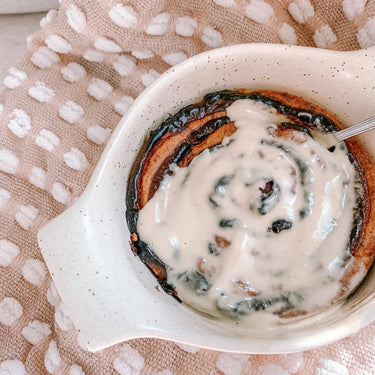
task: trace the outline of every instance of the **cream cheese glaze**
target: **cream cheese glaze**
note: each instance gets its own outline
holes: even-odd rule
[[[157,191],[139,212],[137,230],[140,236],[166,265],[168,283],[174,286],[180,299],[199,311],[215,316],[227,315],[235,317],[259,310],[287,316],[290,311],[302,314],[318,310],[328,305],[340,294],[343,276],[350,256],[349,239],[353,224],[356,199],[362,188],[356,177],[356,171],[348,159],[347,150],[344,144],[330,152],[304,132],[293,132],[291,137],[277,137],[278,125],[289,120],[266,104],[248,99],[235,100],[226,110],[228,116],[238,129],[220,145],[202,152],[186,167],[170,166],[171,174],[165,176]]]

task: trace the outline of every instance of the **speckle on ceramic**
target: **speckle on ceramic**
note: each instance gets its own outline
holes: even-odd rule
[[[138,61],[142,68],[138,83],[149,86],[136,100],[113,90],[108,97],[115,113],[124,115],[110,140],[104,123],[89,124],[86,135],[91,143],[108,144],[85,192],[63,215],[49,222],[38,234],[40,247],[50,270],[54,275],[54,286],[46,286],[48,301],[55,307],[61,329],[68,327],[68,317],[79,331],[79,345],[90,350],[100,350],[116,342],[141,335],[165,338],[184,343],[179,345],[187,356],[201,346],[218,350],[254,353],[281,353],[307,350],[339,339],[356,331],[374,319],[375,301],[371,298],[375,276],[375,270],[369,271],[369,285],[358,289],[347,303],[345,315],[341,309],[328,310],[316,329],[314,318],[307,318],[302,326],[294,327],[296,334],[291,335],[288,325],[278,328],[277,337],[268,334],[249,335],[244,339],[237,336],[235,327],[222,326],[218,330],[218,323],[187,309],[169,296],[155,289],[156,282],[140,261],[132,255],[129,245],[129,235],[124,222],[125,209],[124,185],[135,156],[147,132],[170,113],[174,113],[180,108],[201,98],[207,92],[235,87],[281,89],[299,94],[339,115],[344,124],[353,123],[373,114],[373,97],[367,94],[375,87],[374,61],[375,49],[352,53],[312,49],[285,45],[267,45],[249,44],[213,50],[176,65],[159,78],[159,73],[143,67],[148,63]],[[167,33],[176,32],[182,39],[191,33],[208,46],[222,44],[225,34],[212,26],[196,27],[193,17],[187,15],[169,19]],[[119,374],[139,373],[144,365],[143,353],[124,343],[113,356],[113,364]],[[247,356],[217,353],[216,370],[230,374],[247,373],[252,365]],[[261,374],[292,374],[300,368],[304,360],[303,356],[286,357],[282,365],[276,362],[254,369]],[[64,149],[63,157],[70,174],[90,172],[88,157],[78,148]],[[309,22],[314,10],[310,0],[293,0],[289,9],[290,15],[302,22]],[[16,150],[0,150],[0,167],[12,174],[18,167]],[[43,151],[51,150],[60,139],[46,130],[37,137]],[[346,375],[345,364],[325,361],[317,365],[321,374],[335,371],[341,375]],[[289,44],[295,41],[295,31],[285,24],[280,26],[280,39]],[[326,27],[316,37],[316,42],[329,46],[335,39]],[[160,53],[160,57],[173,64],[184,55]],[[150,56],[148,50],[125,51],[138,59]],[[375,138],[362,137],[372,155],[375,155]],[[119,70],[124,72],[130,65],[122,61]],[[271,1],[252,2],[261,8]],[[136,316],[141,325],[135,325],[129,316]],[[11,262],[14,255],[4,255],[5,262]],[[59,295],[68,303],[62,310]],[[155,30],[160,30],[166,23],[154,24]],[[111,55],[110,65],[117,61],[118,55]],[[365,30],[370,44],[371,28]],[[71,127],[80,126],[79,119]],[[181,48],[173,51],[188,53]],[[55,181],[46,184],[48,190]],[[212,7],[224,6],[216,4],[212,1]],[[153,306],[139,310],[139,306]],[[57,197],[63,196],[57,188]],[[87,95],[89,101],[97,100]],[[102,49],[102,56],[108,53]],[[127,285],[125,293],[122,285]],[[296,335],[304,340],[295,339]]]

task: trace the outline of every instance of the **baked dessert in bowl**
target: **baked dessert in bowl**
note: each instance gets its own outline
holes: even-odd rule
[[[38,234],[41,250],[59,293],[76,328],[81,344],[90,350],[99,350],[124,340],[140,337],[157,337],[219,350],[253,353],[283,353],[310,349],[336,340],[358,331],[362,327],[375,319],[374,269],[370,269],[361,285],[347,298],[312,316],[299,315],[298,320],[288,319],[287,323],[271,327],[260,323],[247,329],[238,328],[234,318],[223,319],[198,313],[164,292],[155,277],[132,251],[130,245],[130,233],[126,221],[126,192],[131,170],[148,132],[156,128],[172,114],[191,104],[200,102],[206,94],[227,90],[272,91],[285,92],[307,100],[332,114],[346,127],[373,115],[373,88],[375,84],[374,65],[375,49],[345,53],[298,47],[275,45],[238,45],[210,51],[192,58],[170,69],[140,95],[128,113],[119,124],[109,141],[98,165],[84,193],[73,206],[47,224]],[[369,134],[358,137],[362,147],[372,159],[375,154],[375,141]],[[272,230],[273,219],[260,231],[273,237],[286,236],[291,229],[285,229],[276,234]],[[268,180],[254,186],[260,195],[259,186],[267,193],[271,188]],[[263,218],[271,218],[273,210]],[[279,186],[284,189],[282,181],[278,180]],[[269,146],[270,153],[277,148]],[[282,136],[273,140],[282,141]],[[288,219],[283,215],[278,219]],[[255,215],[258,208],[255,204]]]
[[[350,294],[364,277],[375,257],[374,205],[375,164],[354,139],[328,149],[316,139],[317,132],[328,133],[341,129],[342,125],[329,113],[301,98],[284,92],[238,89],[206,94],[200,102],[185,107],[169,117],[151,132],[140,151],[130,174],[127,193],[127,218],[133,250],[152,271],[165,291],[196,309],[216,318],[226,316],[243,323],[246,316],[263,312],[283,320],[312,314],[330,306]],[[274,324],[281,320],[273,319]]]

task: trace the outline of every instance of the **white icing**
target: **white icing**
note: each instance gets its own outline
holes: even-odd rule
[[[167,175],[154,195],[140,211],[137,224],[140,238],[148,244],[167,266],[168,282],[175,285],[179,297],[194,308],[218,317],[217,305],[230,312],[232,308],[242,302],[238,309],[246,313],[250,311],[247,305],[260,301],[272,301],[272,305],[266,308],[268,314],[285,308],[285,296],[293,306],[292,311],[314,311],[331,303],[337,296],[342,286],[340,281],[345,271],[344,259],[348,254],[347,247],[352,226],[356,194],[355,171],[348,159],[345,147],[336,147],[335,152],[329,152],[323,145],[301,132],[293,132],[294,139],[275,136],[276,125],[289,120],[262,103],[246,99],[236,101],[227,108],[227,115],[238,129],[231,137],[224,140],[222,146],[202,152],[185,168],[173,166],[171,176]],[[186,282],[188,276],[191,281],[199,268],[211,286],[207,291]],[[275,234],[272,224],[282,219],[292,223],[292,227]],[[275,193],[262,202],[262,190],[268,181],[273,181]],[[215,242],[215,236],[221,236],[231,243],[221,249]],[[233,227],[220,227],[221,219],[236,220]],[[220,252],[219,256],[212,254],[209,250],[210,242]],[[284,301],[276,301],[280,296],[284,296]]]

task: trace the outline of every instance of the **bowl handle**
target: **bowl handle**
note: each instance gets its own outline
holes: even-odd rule
[[[56,287],[63,301],[69,316],[78,332],[78,339],[82,346],[91,351],[95,351],[124,340],[144,336],[156,336],[161,337],[170,336],[170,328],[163,318],[165,310],[175,309],[176,302],[168,296],[155,290],[156,281],[139,260],[135,258],[129,247],[127,230],[123,210],[112,212],[103,212],[106,208],[96,204],[96,192],[91,191],[86,193],[72,206],[41,228],[37,235],[40,248]],[[116,224],[124,226],[119,230]],[[154,321],[152,325],[146,322]]]

